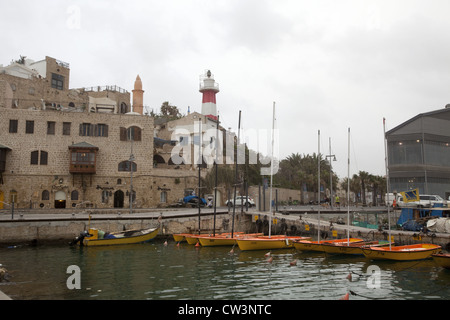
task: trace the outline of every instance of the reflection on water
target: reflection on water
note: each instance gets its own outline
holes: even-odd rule
[[[405,262],[374,262],[358,256],[331,256],[320,253],[304,253],[291,249],[272,251],[273,261],[269,263],[264,251],[241,251],[236,248],[230,254],[230,247],[208,247],[198,248],[184,243],[177,247],[173,242],[166,246],[161,241],[152,243],[121,246],[81,248],[77,247],[55,246],[0,248],[0,261],[12,275],[11,282],[0,284],[0,289],[14,299],[152,299],[245,300],[255,299],[296,300],[338,299],[349,292],[353,293],[349,299],[449,299],[450,272],[435,265],[432,260]],[[66,268],[71,265],[78,265],[81,270],[81,289],[68,290],[66,283],[69,276]],[[378,273],[367,272],[371,266],[378,268]],[[296,259],[298,264],[291,266],[290,262]]]

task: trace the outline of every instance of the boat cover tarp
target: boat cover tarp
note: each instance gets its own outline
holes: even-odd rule
[[[186,204],[187,203],[191,200],[195,198],[196,200],[198,197],[199,196],[195,196],[191,195],[192,196],[187,196],[183,198],[183,200]],[[206,200],[204,198],[200,198],[203,204],[206,204]]]
[[[413,220],[417,218],[428,217],[431,216],[442,217],[443,215],[443,210],[438,209],[424,208],[402,208],[400,217],[399,218],[397,222],[397,224],[402,225],[407,221],[409,220]],[[419,216],[417,217],[417,213],[415,214],[414,215],[414,211],[418,212]]]
[[[420,231],[423,229],[424,225],[414,220],[408,220],[402,224],[402,229],[408,231]]]
[[[427,224],[427,228],[429,231],[441,233],[450,233],[450,218],[439,218],[437,219],[433,219],[428,221]]]

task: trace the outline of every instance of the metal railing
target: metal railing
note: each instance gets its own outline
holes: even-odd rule
[[[82,88],[86,91],[91,92],[93,92],[110,91],[122,93],[128,93],[128,91],[120,87],[115,85],[110,85],[112,86],[98,86],[86,87]]]

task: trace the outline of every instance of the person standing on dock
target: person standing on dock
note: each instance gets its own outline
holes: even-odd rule
[[[335,203],[338,208],[340,209],[340,199],[338,195],[336,195],[335,199]]]

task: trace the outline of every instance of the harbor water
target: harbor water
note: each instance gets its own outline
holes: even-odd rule
[[[0,248],[0,262],[9,272],[9,282],[0,282],[0,290],[16,300],[101,300],[106,299],[131,300],[337,300],[350,292],[350,300],[410,300],[450,300],[450,271],[437,266],[432,259],[428,260],[407,262],[371,261],[362,256],[333,256],[322,253],[300,252],[295,249],[276,250],[271,252],[272,262],[268,261],[265,250],[257,251],[241,251],[237,248],[225,247],[197,247],[183,243],[177,244],[173,241],[154,240],[154,242],[132,245],[101,247],[73,247],[61,245],[15,246]],[[72,286],[78,279],[79,289]],[[76,279],[75,269],[80,270]],[[291,264],[295,259],[297,264]]]

